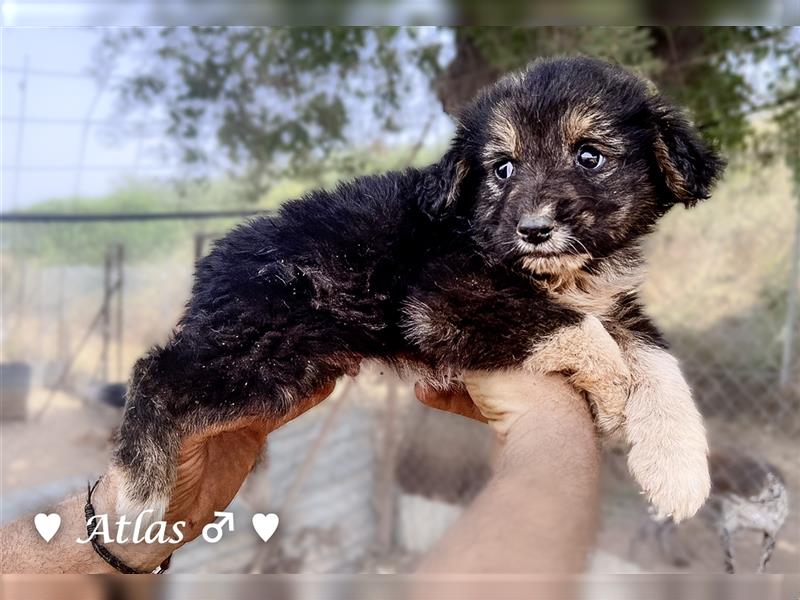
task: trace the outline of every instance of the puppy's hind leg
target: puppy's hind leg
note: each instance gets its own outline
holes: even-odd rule
[[[526,367],[536,372],[560,372],[568,374],[570,382],[577,388],[587,393],[595,411],[595,420],[599,429],[605,433],[611,433],[622,425],[625,407],[630,389],[630,372],[620,348],[597,317],[586,315],[579,324],[560,329],[536,346],[526,361]]]
[[[150,511],[142,520],[161,520],[167,512],[169,499],[175,485],[178,464],[185,442],[197,434],[212,435],[226,431],[234,433],[240,430],[242,424],[255,421],[286,422],[329,395],[338,377],[357,368],[356,358],[335,357],[326,361],[295,361],[295,372],[287,368],[288,362],[276,360],[260,367],[241,357],[219,352],[199,354],[197,338],[187,340],[179,335],[164,348],[155,348],[134,367],[116,451],[113,458],[111,477],[116,488],[118,513],[134,518],[144,510]]]
[[[180,431],[173,417],[168,389],[155,374],[158,369],[156,351],[137,361],[129,386],[122,425],[120,429],[117,446],[112,461],[111,475],[117,488],[116,512],[134,519],[141,513],[148,510],[145,521],[163,520],[175,476],[175,465],[180,442]]]

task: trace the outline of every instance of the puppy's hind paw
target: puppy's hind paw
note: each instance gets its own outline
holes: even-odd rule
[[[706,448],[661,448],[654,451],[645,444],[634,444],[629,452],[628,463],[631,473],[641,486],[645,494],[657,511],[659,517],[671,517],[675,523],[692,517],[702,507],[709,495],[711,486]]]
[[[132,521],[138,520],[144,525],[148,525],[153,522],[163,520],[165,516],[170,499],[164,495],[154,494],[148,495],[146,499],[142,498],[142,490],[136,488],[134,480],[121,468],[113,465],[106,476],[109,480],[109,487],[114,491],[114,508],[119,516],[124,515]]]

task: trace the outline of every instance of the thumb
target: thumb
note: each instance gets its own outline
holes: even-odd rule
[[[415,394],[420,401],[427,406],[440,410],[457,414],[480,421],[487,422],[476,406],[466,389],[462,386],[456,386],[447,390],[439,390],[421,383],[417,382],[414,388]]]

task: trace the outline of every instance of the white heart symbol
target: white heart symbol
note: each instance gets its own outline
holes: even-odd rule
[[[270,539],[277,529],[279,522],[279,517],[274,513],[263,514],[261,513],[255,513],[252,518],[253,527],[261,539],[266,542]]]
[[[35,527],[42,538],[47,542],[51,540],[57,532],[61,524],[61,517],[57,514],[54,513],[50,514],[40,513],[35,515],[34,522]]]

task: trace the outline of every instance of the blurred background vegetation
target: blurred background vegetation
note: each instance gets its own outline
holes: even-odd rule
[[[363,143],[364,126],[391,132],[402,128],[397,114],[420,77],[434,89],[443,109],[452,115],[482,87],[542,56],[587,54],[620,63],[653,80],[664,93],[689,110],[706,135],[729,153],[743,150],[753,139],[752,114],[769,107],[783,134],[762,151],[786,151],[797,138],[800,115],[800,34],[791,28],[737,27],[540,27],[536,28],[458,27],[444,35],[421,35],[414,28],[226,28],[216,27],[141,29],[110,32],[95,66],[100,78],[114,68],[115,62],[133,54],[142,57],[141,67],[117,88],[124,109],[157,104],[169,115],[164,131],[177,148],[186,166],[207,167],[211,152],[224,151],[228,173],[243,181],[250,201],[256,201],[278,176],[311,177],[329,171],[364,172],[369,149],[361,146],[361,157],[352,151]]]

